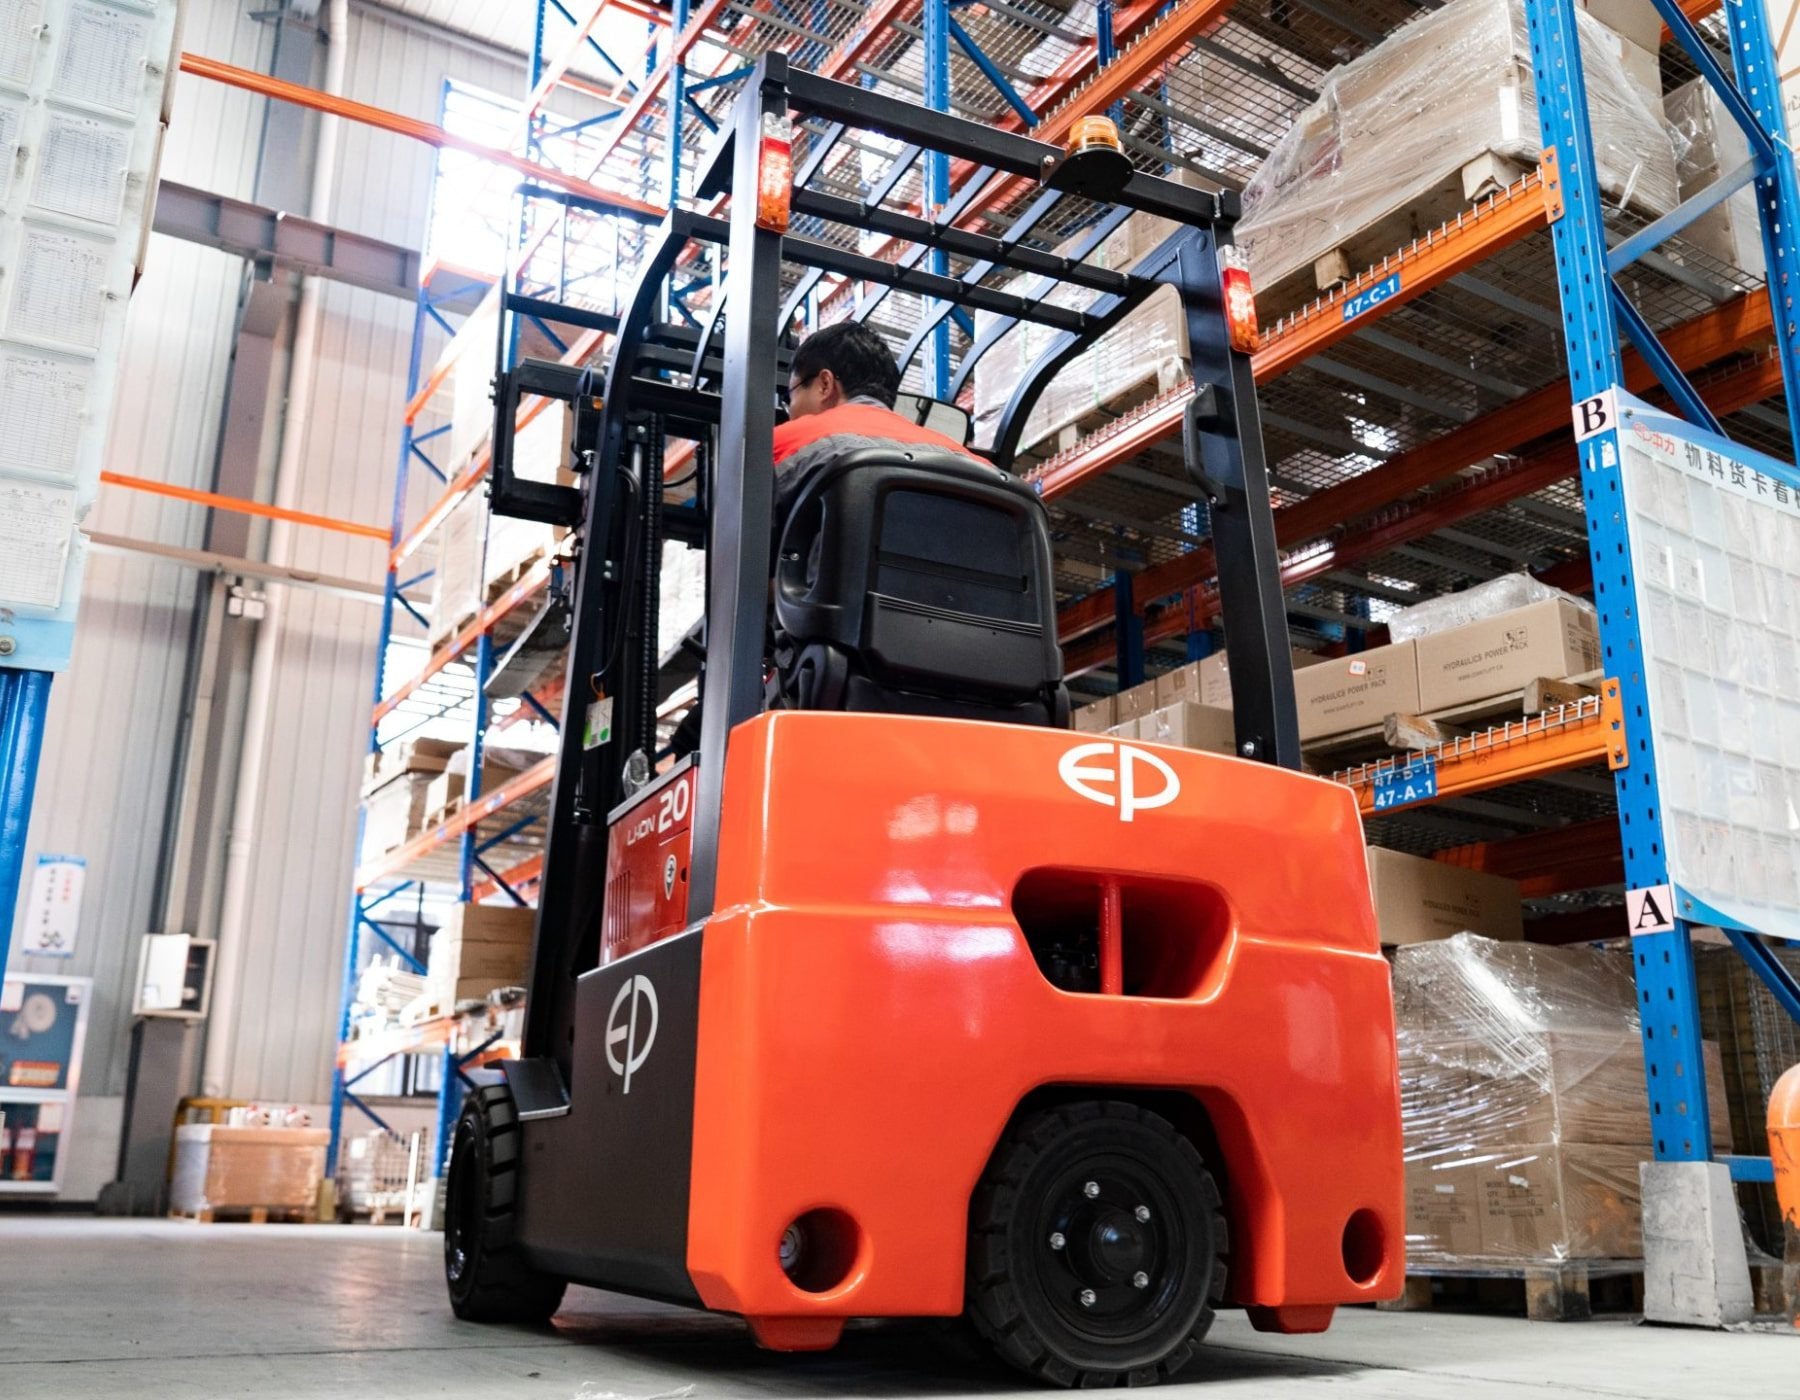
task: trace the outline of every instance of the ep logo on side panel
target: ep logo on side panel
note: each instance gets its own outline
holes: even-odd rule
[[[1167,806],[1180,794],[1179,777],[1167,763],[1151,751],[1128,744],[1104,741],[1079,745],[1065,752],[1059,763],[1059,777],[1073,791],[1086,799],[1117,808],[1121,822],[1131,822],[1137,812]]]
[[[647,976],[639,974],[627,978],[616,994],[609,1013],[606,1029],[605,1052],[608,1066],[623,1079],[622,1092],[629,1093],[633,1074],[642,1068],[652,1048],[658,1028],[659,1016],[658,998],[653,984]]]

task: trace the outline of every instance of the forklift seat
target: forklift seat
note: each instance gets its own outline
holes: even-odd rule
[[[1069,704],[1062,673],[1047,517],[1037,494],[992,466],[949,450],[895,443],[851,451],[801,482],[780,529],[774,592],[776,704],[786,708],[889,712],[1067,727]]]

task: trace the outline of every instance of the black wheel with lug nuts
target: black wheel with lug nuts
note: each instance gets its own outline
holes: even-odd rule
[[[1227,1231],[1217,1184],[1194,1146],[1159,1115],[1123,1101],[1081,1101],[1034,1112],[1014,1122],[997,1147],[972,1201],[966,1307],[973,1326],[1003,1360],[1045,1381],[1069,1387],[1152,1384],[1175,1375],[1192,1360],[1211,1323],[1226,1282]]]
[[[530,1268],[517,1245],[515,1211],[522,1136],[516,1110],[505,1083],[485,1083],[466,1096],[453,1139],[446,1188],[444,1230],[446,1279],[453,1310],[460,1319],[484,1322],[546,1322],[559,1308],[567,1284]]]

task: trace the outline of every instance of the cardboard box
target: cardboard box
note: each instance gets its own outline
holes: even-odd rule
[[[1528,1061],[1535,1076],[1523,1079],[1524,1094],[1514,1096],[1504,1127],[1506,1136],[1515,1141],[1572,1141],[1629,1146],[1649,1156],[1651,1134],[1642,1043],[1639,1035],[1608,1029],[1589,1032],[1559,1031],[1509,1043],[1506,1054],[1522,1067]],[[1718,1042],[1707,1040],[1703,1044],[1709,1106],[1727,1104],[1722,1059]],[[1710,1115],[1712,1146],[1718,1152],[1732,1150],[1729,1115],[1714,1108]],[[1473,1093],[1499,1097],[1491,1082],[1478,1077]]]
[[[1188,663],[1155,678],[1153,683],[1158,707],[1189,701],[1200,702],[1201,669],[1206,664],[1203,660]]]
[[[1029,413],[1018,444],[1020,452],[1052,450],[1058,437],[1072,437],[1080,422],[1097,410],[1170,388],[1186,377],[1188,353],[1186,317],[1173,287],[1157,290],[1112,330],[1060,369]],[[1060,331],[1023,321],[998,340],[979,362],[973,376],[974,435],[977,442],[991,442],[1017,383]],[[1092,268],[1126,270],[1161,244],[1175,228],[1169,220],[1135,212],[1082,260]],[[1052,293],[1052,303],[1085,308],[1093,293],[1065,286]],[[1006,290],[1024,293],[1037,282],[1036,275],[1024,275],[1007,282]],[[978,337],[992,327],[998,313],[978,311],[974,320]],[[1085,234],[1058,246],[1057,253],[1069,256]]]
[[[460,801],[465,790],[466,777],[462,772],[447,771],[436,775],[430,780],[426,792],[424,806],[426,817],[443,812],[453,804]]]
[[[1623,35],[1615,35],[1615,51],[1630,84],[1650,111],[1657,112],[1662,98],[1660,55],[1656,46],[1646,46]],[[1643,8],[1652,10],[1647,3]],[[1660,19],[1656,23],[1660,30]]]
[[[1407,1161],[1404,1177],[1407,1257],[1426,1259],[1458,1259],[1479,1256],[1482,1251],[1481,1172],[1476,1165],[1452,1158],[1442,1161]]]
[[[428,793],[435,775],[427,772],[405,772],[378,788],[364,800],[363,848],[365,857],[385,854],[422,832],[428,807]]]
[[[417,772],[434,773],[444,771],[452,755],[464,747],[463,742],[426,738],[416,739],[395,743],[369,753],[365,759],[363,795],[369,795],[382,785],[403,773]]]
[[[1522,689],[1537,678],[1562,679],[1598,669],[1601,655],[1595,614],[1566,599],[1551,599],[1470,624],[1420,637],[1415,641],[1419,709],[1429,712],[1484,700]]]
[[[1679,135],[1677,168],[1683,199],[1699,193],[1749,160],[1749,145],[1743,133],[1725,109],[1713,87],[1700,77],[1669,93],[1663,104],[1669,122]],[[1765,276],[1766,266],[1754,188],[1747,186],[1736,191],[1721,204],[1696,218],[1681,231],[1680,239],[1706,255],[1758,282]]]
[[[1307,741],[1380,724],[1389,713],[1414,713],[1420,708],[1414,641],[1405,641],[1343,657],[1318,661],[1295,672],[1295,688],[1301,740]]]
[[[1430,941],[1468,930],[1494,939],[1523,940],[1523,923],[1518,884],[1512,880],[1372,846],[1367,852],[1372,894],[1382,944],[1401,945]]]
[[[1232,710],[1183,701],[1161,706],[1137,722],[1137,738],[1143,741],[1232,755],[1236,750],[1234,717]]]
[[[1518,0],[1456,0],[1399,28],[1382,43],[1324,76],[1317,99],[1297,117],[1246,187],[1238,235],[1267,316],[1315,293],[1314,262],[1335,249],[1344,249],[1350,266],[1365,266],[1461,212],[1461,170],[1491,153],[1530,169],[1545,145],[1537,115],[1528,26]],[[1653,51],[1660,35],[1641,41],[1656,13],[1647,2],[1616,0],[1635,9],[1624,37],[1591,20],[1579,26],[1599,182],[1606,195],[1654,218],[1677,204],[1674,151],[1661,126],[1660,82],[1624,71],[1620,45]]]
[[[1078,732],[1103,732],[1111,728],[1116,721],[1117,714],[1116,697],[1108,696],[1102,699],[1075,709],[1071,718],[1071,728]]]
[[[229,1127],[222,1124],[181,1124],[176,1130],[170,1185],[170,1208],[188,1215],[204,1211],[261,1208],[284,1210],[311,1210],[315,1204],[319,1182],[323,1179],[330,1132],[322,1128]]]
[[[1638,1163],[1651,1155],[1648,1147],[1565,1142],[1513,1145],[1490,1151],[1478,1169],[1483,1256],[1492,1259],[1536,1260],[1634,1258],[1643,1256]]]
[[[1623,39],[1637,46],[1654,50],[1661,45],[1662,20],[1650,0],[1576,0],[1577,9],[1586,11]]]
[[[1116,698],[1115,724],[1140,718],[1154,711],[1157,704],[1154,682],[1147,682],[1119,692]]]
[[[1211,706],[1230,708],[1232,701],[1228,655],[1222,650],[1158,679],[1167,683],[1165,704],[1184,698]],[[1290,648],[1290,660],[1295,672],[1325,659],[1313,653]],[[1183,676],[1184,671],[1192,676],[1177,682],[1173,678]]]
[[[1800,0],[1769,0],[1768,12],[1778,48],[1778,70],[1782,78],[1782,99],[1788,118],[1788,128],[1791,140],[1800,141]]]
[[[482,998],[498,987],[523,985],[528,977],[536,910],[517,906],[465,904],[457,906],[432,938],[426,982],[428,999],[441,1005]]]

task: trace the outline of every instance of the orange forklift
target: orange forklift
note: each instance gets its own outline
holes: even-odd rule
[[[571,650],[521,1057],[466,1095],[450,1152],[444,1257],[453,1310],[470,1320],[548,1320],[570,1281],[743,1316],[759,1344],[780,1351],[830,1348],[852,1317],[965,1317],[1002,1359],[1063,1386],[1155,1383],[1188,1366],[1219,1307],[1242,1307],[1259,1330],[1318,1332],[1340,1305],[1396,1296],[1403,1272],[1402,1164],[1393,1018],[1352,794],[1301,771],[1280,580],[1251,365],[1255,310],[1230,240],[1236,201],[1135,171],[1102,121],[1068,151],[799,71],[763,56],[701,172],[701,199],[732,191],[728,218],[679,209],[648,234],[641,270],[604,373],[526,361],[497,380],[493,509],[575,527],[579,545],[565,610]],[[1030,408],[1055,373],[1165,285],[1184,304],[1196,388],[1185,419],[1185,465],[1210,510],[1235,704],[1237,758],[1068,731],[1047,516],[1036,492],[1008,472]],[[905,363],[948,316],[989,312],[961,363],[952,399],[994,341],[1023,321],[1051,334],[1015,389],[984,463],[915,446],[870,447],[816,472],[777,520],[771,447],[796,311],[827,274],[867,286],[858,315],[897,291],[919,299]],[[930,219],[900,210],[896,194],[930,151],[974,164],[970,192],[999,175],[1028,178],[1037,191],[1001,236],[963,228],[957,201]],[[526,393],[574,404],[576,486],[521,480],[510,466],[513,416]],[[657,624],[659,560],[670,539],[705,547],[709,590],[701,632],[664,654]],[[716,245],[725,271],[700,327],[659,322],[667,279],[692,244]],[[677,762],[659,748],[657,715],[681,666],[699,662],[699,749]],[[1084,260],[1134,211],[1172,220],[1175,232],[1128,272]],[[887,149],[902,147],[885,179],[855,198],[823,177],[833,148]],[[691,496],[665,487],[666,443],[692,442]],[[854,251],[865,230],[903,241],[894,261]],[[950,405],[902,398],[925,422],[957,419]],[[1050,227],[1084,229],[1070,254],[1048,251]]]

